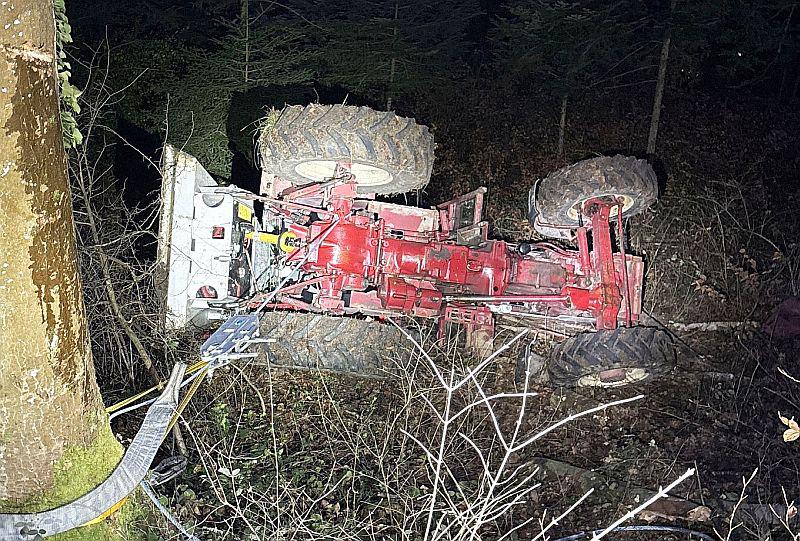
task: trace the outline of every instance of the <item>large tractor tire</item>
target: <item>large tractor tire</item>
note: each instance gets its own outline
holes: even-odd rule
[[[556,345],[552,353],[548,368],[550,380],[554,385],[570,387],[617,387],[646,381],[666,373],[674,367],[677,353],[670,335],[662,329],[647,327],[633,327],[582,333]]]
[[[398,351],[404,342],[402,333],[392,325],[371,320],[298,312],[278,312],[267,312],[261,316],[260,337],[276,340],[264,345],[264,352],[268,361],[276,366],[292,368],[318,369],[364,376],[379,377],[390,375],[392,368],[392,353]]]
[[[414,119],[400,117],[391,112],[376,111],[366,107],[312,104],[307,106],[286,106],[273,125],[262,132],[259,142],[262,171],[281,177],[297,186],[332,178],[337,162],[349,162],[360,193],[397,194],[425,187],[430,179],[434,158],[434,139],[427,127],[416,123]]]
[[[529,219],[536,230],[548,236],[562,236],[553,233],[553,229],[562,228],[567,230],[577,228],[580,224],[579,213],[583,203],[592,198],[607,196],[623,199],[623,218],[629,217],[644,211],[656,200],[658,193],[657,178],[651,166],[644,160],[618,155],[584,160],[563,168],[550,174],[539,182],[530,192],[529,205]],[[612,212],[611,220],[616,220],[616,213]]]

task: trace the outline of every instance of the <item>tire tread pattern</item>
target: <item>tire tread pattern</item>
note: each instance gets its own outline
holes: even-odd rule
[[[622,327],[614,330],[581,333],[557,344],[552,351],[549,367],[550,378],[552,383],[559,386],[574,386],[581,377],[602,371],[618,368],[642,368],[648,371],[650,379],[666,373],[675,365],[677,353],[671,335],[662,329],[651,327]]]
[[[402,333],[392,326],[380,322],[344,316],[334,316],[314,313],[277,311],[263,314],[260,329],[262,337],[275,338],[276,342],[265,344],[262,350],[269,362],[281,367],[312,368],[369,376],[386,376],[389,370],[386,361],[393,350],[397,350],[403,342]]]
[[[378,167],[391,173],[393,179],[385,185],[358,187],[359,193],[398,194],[425,187],[430,179],[434,158],[434,139],[427,127],[416,123],[414,119],[400,117],[392,112],[376,111],[367,107],[311,104],[306,106],[288,106],[284,108],[274,126],[259,136],[259,151],[262,170],[279,176],[298,186],[323,179],[308,179],[296,173],[295,167],[302,162],[316,160],[350,161]]]
[[[658,187],[657,178],[652,168],[645,160],[619,155],[614,155],[584,160],[551,173],[539,183],[536,193],[536,211],[543,223],[559,226],[577,226],[579,222],[567,213],[577,204],[593,197],[612,194],[629,196],[634,202],[624,213],[622,217],[629,217],[645,210],[655,201],[658,195]]]

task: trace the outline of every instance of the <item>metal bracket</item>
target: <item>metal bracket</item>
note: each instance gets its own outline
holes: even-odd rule
[[[254,339],[258,339],[260,318],[257,314],[238,314],[230,317],[204,342],[200,349],[200,357],[205,360],[211,360],[241,352]]]

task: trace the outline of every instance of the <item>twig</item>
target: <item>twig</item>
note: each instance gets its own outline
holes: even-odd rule
[[[668,492],[686,479],[696,474],[694,468],[689,468],[686,472],[676,479],[665,488],[659,488],[659,491],[646,501],[635,508],[629,511],[598,534],[594,534],[591,541],[596,541],[604,537],[624,522],[632,518],[658,500],[668,495]]]

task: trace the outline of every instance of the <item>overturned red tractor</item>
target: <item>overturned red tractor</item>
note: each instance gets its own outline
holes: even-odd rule
[[[463,325],[469,345],[480,352],[492,341],[497,318],[512,317],[531,326],[571,329],[570,336],[555,346],[548,368],[552,382],[563,385],[615,386],[644,380],[671,368],[676,353],[666,332],[640,325],[644,265],[641,258],[626,252],[624,219],[646,209],[657,197],[656,175],[645,161],[621,156],[593,158],[562,169],[537,182],[530,192],[528,215],[538,233],[557,240],[514,243],[488,238],[489,226],[482,218],[485,187],[428,210],[376,200],[375,196],[420,190],[430,181],[435,143],[427,128],[412,120],[363,107],[310,105],[286,107],[262,133],[259,141],[262,175],[261,195],[236,192],[237,201],[258,201],[263,207],[258,220],[238,210],[241,220],[234,221],[229,296],[240,300],[225,305],[262,311],[262,334],[277,339],[265,348],[272,362],[358,372],[377,366],[380,350],[397,340],[394,328],[379,321],[389,316],[405,315],[438,320],[440,338],[449,324]]]

